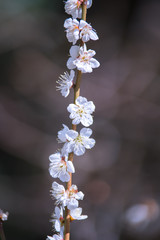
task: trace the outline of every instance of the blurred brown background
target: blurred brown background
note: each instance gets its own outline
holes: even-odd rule
[[[96,108],[94,116],[93,135],[97,142],[96,146],[81,157],[75,157],[76,172],[73,177],[73,181],[85,194],[84,201],[80,201],[84,214],[90,215],[88,220],[72,223],[72,240],[140,240],[160,240],[160,217],[159,213],[160,199],[160,189],[159,185],[160,175],[160,36],[160,0],[135,0],[109,1],[95,0],[92,7],[88,12],[87,20],[97,30],[100,40],[95,42],[90,42],[86,45],[97,52],[96,58],[100,61],[101,67],[97,69],[91,74],[84,74],[81,86],[81,95],[95,102]],[[10,212],[8,221],[4,223],[7,240],[41,240],[52,234],[50,216],[55,207],[49,193],[53,179],[48,174],[48,156],[53,153],[60,147],[56,140],[57,131],[61,129],[63,124],[71,125],[66,108],[73,100],[73,92],[66,100],[55,90],[56,82],[60,74],[67,70],[66,63],[70,46],[66,39],[63,26],[64,20],[70,16],[64,13],[64,5],[62,0],[0,0],[0,73],[1,79],[0,92],[0,208]]]

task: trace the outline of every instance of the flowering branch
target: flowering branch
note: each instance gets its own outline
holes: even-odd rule
[[[92,130],[88,127],[93,124],[93,118],[91,114],[95,111],[95,106],[92,101],[88,101],[85,97],[80,96],[80,86],[82,73],[91,73],[93,69],[99,67],[99,62],[93,57],[96,53],[92,49],[87,50],[86,44],[90,39],[95,40],[99,39],[94,29],[93,30],[91,25],[86,22],[87,9],[92,5],[92,0],[67,0],[65,3],[65,11],[73,17],[65,20],[64,25],[66,29],[66,36],[69,42],[73,42],[73,46],[70,49],[70,57],[66,64],[71,73],[66,72],[59,77],[57,89],[61,91],[62,96],[66,97],[69,95],[71,88],[74,88],[74,103],[69,104],[67,109],[70,114],[69,116],[72,121],[72,128],[70,129],[65,125],[63,123],[63,129],[58,132],[58,141],[63,144],[61,150],[49,157],[50,163],[49,171],[51,176],[54,178],[58,178],[63,182],[67,182],[66,189],[61,185],[54,181],[52,185],[51,195],[56,199],[56,205],[52,220],[54,229],[58,234],[54,234],[52,237],[48,236],[47,240],[70,240],[70,222],[74,220],[82,220],[87,218],[89,216],[82,215],[82,207],[80,209],[78,200],[83,200],[84,194],[78,190],[77,186],[72,184],[72,175],[75,171],[73,163],[73,158],[74,154],[80,156],[84,154],[87,149],[91,149],[95,144],[95,140],[91,138]],[[76,131],[78,123],[80,123],[84,126],[79,133]],[[77,68],[77,74],[76,83],[73,82],[75,74],[74,69]],[[79,40],[80,40],[79,46],[74,44]],[[75,18],[81,18],[80,22]],[[63,211],[65,210],[64,218],[63,215]]]
[[[70,238],[70,211],[66,206],[65,211],[65,225],[64,230],[65,228],[64,235],[64,240],[69,240]],[[77,73],[77,77],[75,86],[74,91],[74,104],[76,103],[76,99],[80,96],[80,86],[82,74],[82,72],[78,70]],[[83,4],[82,2],[82,20],[86,21],[87,7],[87,0],[84,0]],[[69,189],[71,187],[72,183],[72,175],[70,172],[70,180],[67,184],[67,189]],[[73,152],[69,154],[69,160],[73,162],[73,157],[74,153]],[[72,129],[76,131],[76,125],[74,124],[72,124]],[[81,46],[85,45],[84,44],[82,40],[81,42]]]

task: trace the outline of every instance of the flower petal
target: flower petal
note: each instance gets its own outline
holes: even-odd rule
[[[87,99],[85,97],[79,96],[76,100],[76,104],[80,106],[85,105],[83,104],[87,103]]]
[[[70,180],[70,176],[68,172],[64,172],[66,173],[60,175],[59,179],[63,182],[68,182]]]
[[[92,58],[90,60],[91,67],[93,68],[97,68],[101,65],[100,64],[96,59]]]
[[[70,112],[70,113],[74,111],[77,111],[78,110],[78,106],[77,106],[74,104],[69,104],[69,106],[67,108],[68,112]]]
[[[81,119],[79,115],[77,116],[73,119],[72,124],[77,125],[81,122]]]
[[[68,28],[68,27],[72,26],[72,18],[69,18],[65,20],[64,24],[64,28]]]
[[[77,200],[73,198],[72,199],[71,198],[69,202],[68,200],[67,208],[70,210],[77,208],[79,204]]]
[[[82,125],[85,125],[83,126],[87,127],[93,124],[93,117],[89,114],[83,114],[81,121]]]
[[[85,104],[84,105],[85,112],[89,113],[87,114],[92,114],[95,110],[95,106],[93,102],[91,101],[90,101]]]
[[[55,220],[54,227],[57,232],[60,232],[61,226],[60,227],[60,222],[57,220]]]
[[[67,131],[66,135],[66,139],[69,141],[71,141],[75,139],[76,137],[77,139],[78,134],[79,133],[73,130],[68,130],[70,131]]]
[[[92,133],[92,130],[89,128],[82,128],[80,132],[80,135],[84,137],[90,137]]]
[[[84,139],[84,145],[86,149],[90,149],[93,148],[96,142],[93,138],[88,138]]]
[[[68,69],[72,69],[76,68],[75,64],[73,63],[74,59],[71,57],[70,57],[67,62],[66,64]]]
[[[75,169],[73,163],[70,161],[68,161],[66,162],[67,166],[67,171],[71,173],[75,173]]]
[[[75,155],[80,156],[84,154],[85,152],[85,147],[81,144],[75,144],[73,147],[73,151]]]
[[[76,199],[81,200],[83,200],[84,196],[84,194],[80,191],[76,194],[75,198],[76,196]]]
[[[76,58],[79,56],[79,51],[80,47],[78,46],[73,46],[71,47],[69,52],[71,57],[75,59]]]

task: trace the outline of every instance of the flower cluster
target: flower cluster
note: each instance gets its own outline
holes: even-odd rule
[[[49,170],[51,177],[60,179],[60,181],[70,183],[67,187],[67,189],[62,185],[54,181],[52,184],[51,195],[55,200],[56,206],[51,221],[53,224],[53,228],[56,233],[52,236],[48,236],[46,240],[63,240],[64,234],[65,217],[63,213],[65,209],[68,209],[70,221],[77,220],[82,220],[87,218],[87,215],[82,215],[82,208],[79,207],[79,200],[83,200],[84,194],[80,191],[78,191],[78,187],[71,183],[71,175],[76,172],[71,157],[70,159],[71,153],[77,156],[81,156],[85,153],[86,149],[90,149],[94,147],[96,141],[91,136],[93,131],[89,128],[93,123],[93,117],[92,115],[95,110],[95,106],[93,102],[88,100],[84,97],[80,96],[76,96],[74,103],[68,104],[67,110],[69,113],[69,117],[72,122],[72,129],[68,128],[64,123],[62,129],[58,131],[58,142],[62,144],[61,149],[49,156],[50,163]],[[82,19],[76,19],[82,17],[82,6],[86,4],[88,9],[92,4],[92,0],[67,0],[65,3],[65,12],[73,17],[65,20],[64,25],[66,36],[69,42],[73,44],[69,50],[70,56],[66,64],[68,69],[70,70],[70,73],[66,72],[59,77],[57,89],[58,91],[59,89],[63,97],[67,97],[69,94],[71,89],[76,86],[78,79],[74,83],[75,71],[72,69],[76,69],[82,73],[91,73],[93,69],[99,67],[100,64],[93,56],[97,53],[92,49],[87,50],[86,42],[90,40],[99,40],[96,32],[92,27],[92,26]],[[83,126],[79,132],[75,129],[78,124],[82,124]]]

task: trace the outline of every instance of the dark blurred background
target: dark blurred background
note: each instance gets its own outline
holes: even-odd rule
[[[160,38],[160,0],[135,0],[109,1],[95,0],[92,7],[88,12],[87,20],[96,30],[99,36],[99,41],[87,43],[87,47],[97,51],[96,58],[100,61],[101,67],[94,70],[92,74],[84,74],[81,86],[81,95],[94,102],[96,106],[96,111],[94,115],[93,136],[97,142],[96,146],[81,157],[76,157],[74,161],[76,169],[73,180],[85,194],[84,201],[80,201],[84,214],[90,215],[88,219],[84,221],[72,223],[72,235],[71,240],[160,240],[160,189],[159,185],[160,177]],[[54,208],[54,203],[50,196],[51,185],[53,180],[48,174],[48,156],[55,152],[61,146],[56,142],[57,133],[62,127],[62,123],[71,125],[66,108],[73,100],[73,92],[65,99],[55,90],[56,82],[60,74],[67,70],[66,63],[70,46],[66,39],[63,26],[64,20],[70,16],[64,13],[64,1],[56,0],[0,0],[0,7],[0,148],[0,208],[9,212],[9,219],[4,224],[7,240],[42,240],[53,233],[51,224],[49,220]]]

